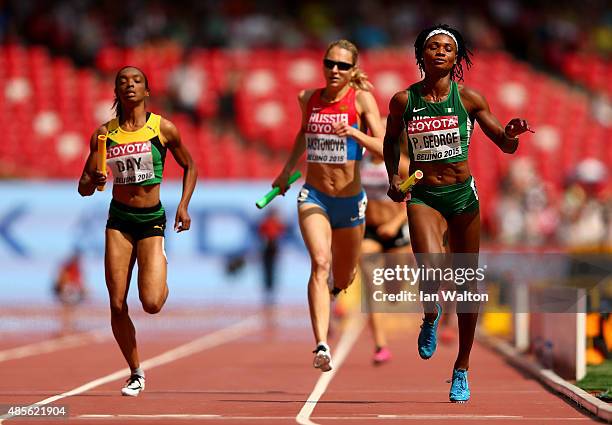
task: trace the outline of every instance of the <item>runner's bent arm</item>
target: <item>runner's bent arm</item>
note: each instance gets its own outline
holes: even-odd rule
[[[191,156],[185,145],[183,144],[178,130],[172,122],[162,117],[160,128],[162,134],[166,140],[166,145],[172,154],[177,163],[183,170],[182,192],[181,199],[177,208],[174,227],[178,231],[189,230],[191,221],[188,211],[188,206],[197,181],[197,169]]]
[[[356,106],[360,114],[366,123],[366,128],[370,130],[371,136],[343,122],[334,123],[336,134],[342,137],[349,136],[353,138],[362,146],[376,155],[382,157],[382,142],[384,135],[384,130],[380,118],[380,113],[374,97],[370,92],[359,90],[356,96]]]
[[[403,116],[408,100],[407,92],[403,91],[395,94],[389,104],[389,116],[388,116],[383,148],[385,164],[387,170],[390,186],[388,194],[390,198],[397,202],[402,202],[405,198],[405,194],[399,189],[402,179],[398,171],[400,159],[400,144],[403,127]]]
[[[279,187],[281,194],[285,193],[288,187],[287,183],[288,179],[300,158],[306,150],[305,132],[307,124],[308,118],[306,115],[307,104],[314,90],[302,90],[298,95],[298,101],[300,105],[302,117],[300,128],[296,136],[290,155],[285,164],[281,172],[277,177],[272,184],[272,187]]]
[[[505,153],[513,154],[517,149],[519,143],[517,136],[529,130],[528,124],[525,120],[518,118],[511,119],[504,129],[496,117],[491,112],[487,101],[482,95],[474,90],[464,86],[461,91],[461,99],[469,113],[470,117],[474,117],[481,127],[486,136],[490,139]]]

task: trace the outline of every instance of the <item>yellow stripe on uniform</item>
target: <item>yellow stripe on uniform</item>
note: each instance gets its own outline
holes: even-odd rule
[[[159,136],[160,143],[165,144],[165,139],[161,137],[160,125],[161,121],[161,116],[153,113],[150,113],[148,120],[142,128],[132,132],[123,130],[120,126],[117,118],[113,118],[108,125],[109,130],[108,137],[118,144],[123,144],[135,142],[139,142],[153,139],[155,136]]]

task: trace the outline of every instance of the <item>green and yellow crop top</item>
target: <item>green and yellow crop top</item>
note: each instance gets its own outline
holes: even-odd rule
[[[112,172],[114,184],[125,184],[148,185],[159,184],[162,180],[165,158],[167,149],[165,145],[166,141],[163,137],[160,130],[161,116],[148,112],[146,124],[138,130],[131,132],[121,129],[117,118],[112,119],[108,124],[107,147],[107,163]]]

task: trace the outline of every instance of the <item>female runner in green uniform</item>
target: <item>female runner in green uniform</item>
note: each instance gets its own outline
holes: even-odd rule
[[[189,229],[191,221],[188,211],[188,205],[197,180],[197,171],[189,152],[182,143],[178,130],[171,122],[146,110],[146,99],[149,95],[148,81],[144,73],[137,68],[129,66],[118,71],[115,80],[115,96],[116,118],[100,126],[91,137],[90,150],[78,187],[78,192],[83,196],[91,196],[97,187],[106,184],[108,176],[97,169],[97,139],[99,135],[107,135],[107,162],[112,171],[114,181],[112,197],[106,229],[105,260],[105,272],[110,301],[112,331],[116,340],[131,370],[131,375],[121,393],[127,396],[137,396],[145,387],[144,373],[141,368],[136,343],[134,326],[128,314],[127,298],[133,266],[138,261],[138,286],[140,300],[145,311],[152,314],[160,312],[168,296],[167,275],[167,261],[164,249],[165,210],[160,202],[160,189],[166,152],[170,151],[177,162],[183,169],[183,191],[174,222],[174,229],[179,232]]]
[[[384,141],[384,153],[390,186],[388,194],[394,201],[401,202],[407,197],[399,188],[401,181],[398,170],[400,153],[399,138],[403,128],[407,131],[411,173],[418,169],[423,171],[424,177],[412,190],[407,210],[412,248],[415,253],[444,253],[443,230],[448,227],[450,253],[471,253],[473,258],[479,252],[480,232],[479,203],[475,183],[468,166],[468,147],[474,121],[478,122],[486,135],[505,153],[514,153],[518,147],[518,136],[529,129],[526,120],[513,118],[504,128],[491,112],[487,102],[481,94],[455,81],[463,79],[462,61],[471,66],[470,57],[462,36],[458,31],[444,24],[423,30],[415,41],[416,61],[425,78],[403,91],[396,93],[390,101],[390,109]],[[454,366],[450,395],[451,402],[466,402],[471,397],[466,377],[478,314],[476,310],[458,314],[459,350]],[[430,358],[436,350],[436,331],[441,312],[440,304],[424,303],[425,315],[418,340],[419,355],[425,359]]]

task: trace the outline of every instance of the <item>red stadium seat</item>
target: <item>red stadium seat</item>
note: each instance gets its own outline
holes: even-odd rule
[[[182,114],[164,114],[176,124],[199,169],[201,178],[238,178],[271,179],[277,174],[286,158],[300,124],[301,112],[296,97],[301,88],[322,86],[321,51],[227,51],[199,49],[189,56],[205,73],[205,90],[199,101],[196,112],[200,120],[194,124],[189,116]],[[0,85],[5,89],[0,97],[0,118],[10,128],[0,146],[0,161],[16,165],[24,177],[77,178],[82,168],[84,158],[80,154],[68,159],[59,156],[57,150],[58,137],[69,131],[78,134],[86,148],[91,133],[100,120],[95,115],[103,102],[112,101],[113,77],[118,68],[129,62],[139,66],[149,74],[153,91],[152,99],[162,105],[162,98],[168,91],[168,78],[181,62],[183,51],[172,45],[140,50],[104,47],[96,58],[96,69],[77,69],[66,59],[52,58],[44,48],[10,45],[0,46]],[[559,148],[548,151],[534,141],[537,135],[524,135],[517,156],[534,158],[543,179],[550,182],[553,194],[560,189],[564,178],[581,158],[598,157],[608,163],[612,160],[612,130],[592,119],[588,97],[502,53],[479,52],[477,64],[466,74],[466,83],[486,96],[492,110],[503,123],[515,116],[525,116],[537,131],[548,126],[558,131],[561,139]],[[382,114],[386,115],[389,96],[419,78],[411,52],[389,50],[377,52],[363,52],[360,65],[375,84],[375,94]],[[495,203],[498,183],[513,159],[504,154],[476,128],[472,139],[470,166],[477,180],[484,210],[490,210]],[[611,64],[593,56],[566,56],[563,66],[564,74],[592,89],[612,92],[607,83]],[[239,88],[235,104],[238,138],[225,129],[213,131],[209,121],[216,119],[219,93]],[[23,77],[32,90],[27,101],[14,103],[5,96],[6,84],[12,77]],[[35,132],[34,121],[40,112],[56,112],[59,122],[58,134],[42,135]],[[525,101],[509,102],[499,85],[507,82],[516,83],[513,87],[526,93]],[[169,158],[166,178],[180,178],[182,170]]]

